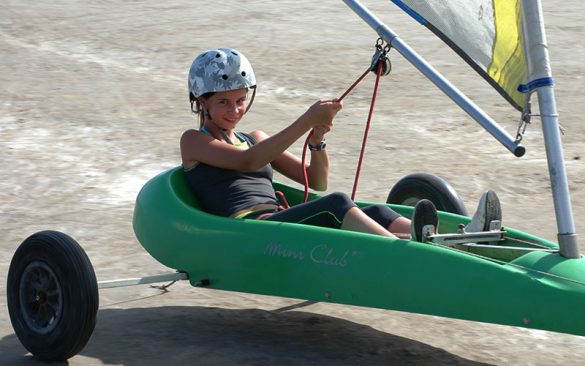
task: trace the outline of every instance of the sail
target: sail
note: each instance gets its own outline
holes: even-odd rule
[[[523,110],[530,90],[525,54],[525,49],[523,44],[521,0],[390,0],[439,37],[455,51],[475,70],[485,79],[509,102],[519,110]]]

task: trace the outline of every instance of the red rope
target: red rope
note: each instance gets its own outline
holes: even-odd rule
[[[282,191],[275,191],[276,194],[279,198],[281,202],[281,204],[278,208],[282,210],[290,208],[290,206],[286,198],[286,197]]]
[[[383,62],[381,60],[378,64],[377,74],[374,88],[368,117],[364,134],[360,156],[355,176],[354,184],[351,197],[351,200],[354,201],[360,174],[361,172],[361,167],[365,150],[369,129],[376,99],[379,82],[381,75]]]
[[[338,101],[342,101],[353,89],[371,70],[370,66],[347,90],[343,93],[341,97],[338,98]]]
[[[302,159],[301,164],[303,175],[304,186],[304,190],[303,203],[307,201],[308,197],[308,192],[309,186],[308,179],[307,168],[305,164],[306,160],[306,153],[308,148],[309,140],[313,134],[313,130],[311,130],[308,135],[305,141],[302,154]]]
[[[369,114],[362,144],[362,149],[360,154],[360,158],[358,162],[358,167],[356,173],[352,195],[352,201],[354,199],[362,163],[368,133],[376,97],[380,77],[382,70],[382,63],[381,60],[378,64],[377,76],[376,80]],[[303,203],[307,201],[308,197],[308,191],[309,187],[307,170],[305,165],[306,159],[306,152],[308,148],[309,140],[313,134],[313,130],[311,130],[306,138],[303,149],[301,163],[303,175],[304,189]],[[371,67],[368,68],[337,100],[342,101],[365,77],[371,71]]]

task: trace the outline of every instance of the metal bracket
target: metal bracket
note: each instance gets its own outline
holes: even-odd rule
[[[504,229],[499,231],[487,231],[483,232],[463,233],[440,234],[430,235],[428,241],[434,244],[449,246],[455,244],[490,242],[500,241],[504,240],[504,235],[506,232]]]
[[[385,76],[390,74],[392,68],[390,60],[387,55],[391,48],[390,44],[387,43],[384,47],[384,40],[380,37],[377,41],[375,46],[376,50],[372,58],[370,69],[371,72],[377,73],[380,62],[382,63],[382,67],[381,76]]]
[[[531,104],[529,100],[527,100],[527,101],[518,126],[515,141],[516,143],[520,143],[522,140],[527,127],[531,122]]]

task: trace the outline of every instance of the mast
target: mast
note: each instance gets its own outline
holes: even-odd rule
[[[522,0],[523,32],[529,79],[530,83],[545,84],[536,89],[538,99],[550,179],[558,231],[557,235],[560,248],[561,255],[568,258],[580,258],[579,247],[574,222],[567,179],[555,98],[552,83],[552,76],[546,39],[541,4],[541,0]]]

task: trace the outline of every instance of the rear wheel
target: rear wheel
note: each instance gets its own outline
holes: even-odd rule
[[[7,290],[7,299],[10,318],[16,334],[23,346],[35,356],[46,361],[64,361],[78,353],[86,344],[94,330],[98,305],[98,293],[97,282],[91,262],[79,244],[66,234],[54,231],[43,231],[31,235],[19,246],[12,259],[8,273]]]
[[[468,216],[468,212],[463,202],[454,189],[446,180],[435,175],[427,173],[414,173],[401,178],[392,188],[389,192],[386,203],[414,206],[420,199],[427,199],[433,202],[438,210]]]

